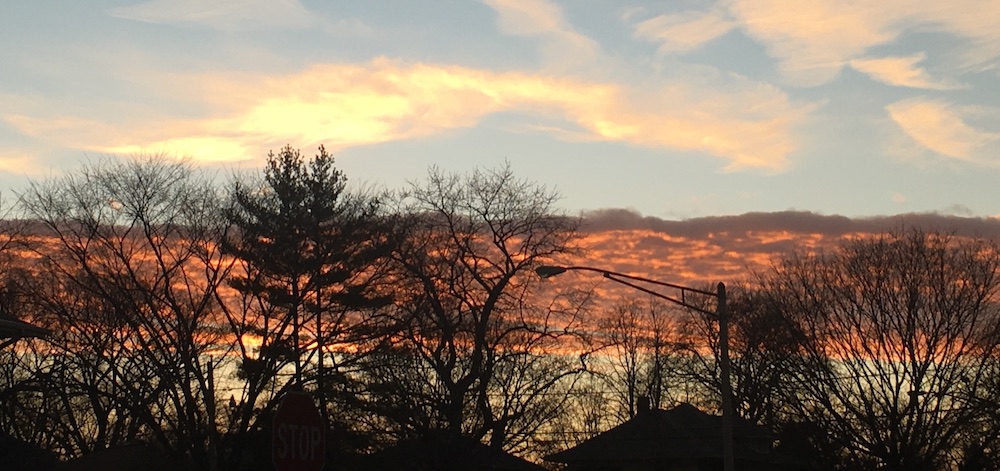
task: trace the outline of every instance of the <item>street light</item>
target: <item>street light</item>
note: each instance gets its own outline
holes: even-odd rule
[[[23,338],[42,337],[49,335],[52,332],[47,329],[33,325],[10,316],[0,313],[0,350],[1,350]]]
[[[570,271],[586,271],[598,273],[605,278],[681,306],[715,317],[719,323],[720,365],[721,375],[723,455],[724,471],[734,471],[733,440],[733,400],[730,374],[729,339],[728,325],[729,317],[725,285],[721,282],[717,284],[717,292],[712,292],[661,281],[586,266],[554,266],[544,265],[536,268],[536,273],[543,278],[549,278]],[[686,298],[689,293],[716,298],[716,308],[714,312],[689,303]],[[641,282],[673,289],[679,291],[679,298],[670,296],[634,283],[633,281]]]

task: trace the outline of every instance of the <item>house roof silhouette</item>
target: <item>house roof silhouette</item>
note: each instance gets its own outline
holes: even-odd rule
[[[361,471],[377,470],[424,471],[464,471],[468,470],[487,471],[544,471],[545,469],[528,461],[482,443],[469,437],[457,436],[442,431],[429,433],[421,438],[405,441],[387,449],[359,458],[354,466],[345,466],[346,469]]]
[[[569,465],[567,469],[600,469],[604,470],[647,469],[715,469],[722,461],[722,421],[720,416],[708,414],[689,404],[683,403],[668,410],[642,410],[633,418],[570,449],[547,456],[545,460]],[[775,464],[781,464],[785,461],[772,453],[774,436],[765,429],[745,420],[737,419],[734,425],[734,457],[741,470],[767,464],[771,470]]]

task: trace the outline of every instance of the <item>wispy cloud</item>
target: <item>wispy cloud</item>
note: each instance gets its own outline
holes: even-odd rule
[[[681,13],[660,15],[643,21],[634,26],[635,36],[659,44],[659,52],[664,53],[684,53],[695,49],[706,43],[727,33],[735,27],[736,23],[723,11],[716,9],[708,12],[694,11]]]
[[[880,2],[863,2],[855,4],[840,4],[823,0],[805,0],[797,2],[792,9],[784,0],[735,0],[729,8],[748,35],[763,43],[775,59],[787,80],[797,85],[818,85],[832,80],[848,60],[861,54],[870,46],[891,40],[895,33],[889,29],[888,19],[879,16]]]
[[[993,65],[1000,54],[1000,30],[994,27],[1000,20],[1000,0],[959,0],[948,2],[914,2],[907,0],[888,0],[876,2],[831,2],[824,0],[805,0],[796,2],[793,9],[783,0],[733,0],[729,10],[748,34],[762,43],[779,63],[779,67],[789,82],[798,85],[813,86],[831,81],[850,60],[862,58],[873,46],[891,43],[915,28],[946,33],[968,41],[958,53],[963,57],[963,69]]]
[[[1000,133],[979,130],[967,123],[962,110],[942,101],[923,98],[913,98],[894,103],[886,107],[891,118],[910,137],[923,146],[939,154],[957,159],[982,163],[984,161],[982,153],[984,146],[1000,138]]]
[[[9,147],[4,150],[3,155],[0,155],[0,172],[7,172],[20,175],[42,175],[45,169],[40,166],[36,155],[37,149],[32,150],[14,147]],[[0,197],[4,196],[0,193]]]
[[[150,0],[143,3],[110,9],[111,15],[120,18],[152,23],[191,25],[205,26],[223,30],[250,30],[301,27],[313,24],[315,18],[296,0],[215,0],[208,2],[197,0]]]
[[[736,77],[722,76],[680,81],[650,90],[630,90],[614,84],[588,82],[527,73],[501,73],[455,66],[410,64],[380,58],[366,65],[331,64],[311,67],[299,73],[279,76],[203,74],[170,76],[171,83],[201,100],[211,113],[201,118],[152,117],[124,123],[112,123],[60,113],[56,103],[37,103],[29,110],[9,112],[2,118],[24,134],[62,141],[67,146],[114,153],[164,151],[211,160],[241,160],[261,155],[260,150],[293,142],[303,147],[323,143],[332,149],[428,136],[454,129],[474,127],[486,115],[513,110],[531,113],[550,122],[556,118],[580,130],[572,135],[586,139],[625,142],[633,145],[707,153],[725,160],[729,169],[754,168],[776,171],[786,168],[789,154],[797,148],[792,127],[809,112],[809,107],[792,102],[778,89]],[[52,114],[39,114],[38,110],[57,110]]]
[[[876,80],[890,85],[914,88],[944,90],[961,88],[960,84],[935,79],[922,68],[917,65],[926,58],[926,54],[920,53],[912,56],[859,59],[851,60],[850,65],[855,69],[870,76]]]
[[[600,48],[596,42],[579,33],[564,19],[562,9],[553,3],[546,0],[481,0],[497,12],[499,29],[503,34],[539,38],[543,41],[541,48],[542,57],[547,67],[562,68],[570,68],[581,65],[588,65],[597,58]]]
[[[375,29],[360,19],[356,18],[344,18],[329,23],[324,26],[324,31],[335,37],[373,37],[375,34]]]

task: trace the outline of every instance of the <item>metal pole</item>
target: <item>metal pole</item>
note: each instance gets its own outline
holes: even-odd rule
[[[724,283],[720,282],[717,288],[717,313],[719,325],[721,390],[722,398],[722,442],[724,471],[734,471],[733,436],[733,424],[734,420],[733,395],[731,381],[729,347],[729,315],[727,303],[726,291]]]
[[[734,461],[733,438],[735,412],[731,379],[731,368],[729,352],[729,316],[725,285],[722,281],[718,284],[716,293],[650,279],[596,268],[579,266],[538,266],[535,271],[543,278],[555,276],[569,270],[579,270],[596,272],[611,280],[657,297],[711,316],[715,316],[719,323],[719,342],[722,406],[722,444],[724,471],[734,471]],[[686,291],[716,297],[716,309],[714,313],[696,305],[689,304],[685,298]],[[625,279],[639,281],[680,290],[681,298],[677,299],[630,282]]]

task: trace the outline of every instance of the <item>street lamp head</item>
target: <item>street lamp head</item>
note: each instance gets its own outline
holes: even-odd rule
[[[553,266],[543,265],[536,268],[535,271],[541,278],[547,278],[558,275],[565,272],[567,268],[559,266]]]
[[[729,324],[725,285],[719,282],[716,292],[698,289],[661,281],[591,267],[575,266],[566,267],[541,265],[534,270],[542,279],[558,275],[569,270],[580,270],[600,273],[605,278],[656,297],[708,315],[715,316],[719,324],[720,365],[722,405],[722,428],[723,468],[727,471],[734,470],[733,443],[733,396],[730,376],[729,339]],[[716,298],[716,312],[711,312],[700,306],[688,303],[685,297],[685,293],[695,293]],[[680,298],[676,298],[635,283],[640,282],[680,290]]]

